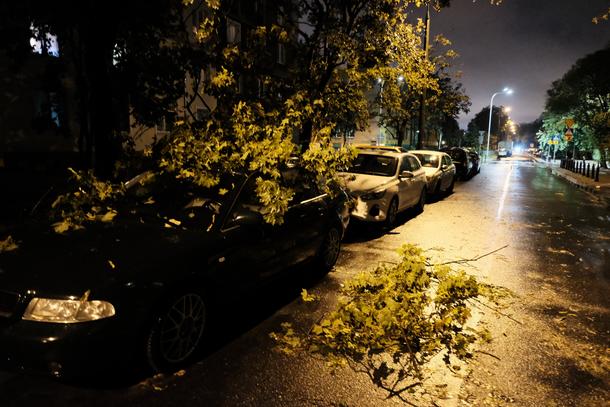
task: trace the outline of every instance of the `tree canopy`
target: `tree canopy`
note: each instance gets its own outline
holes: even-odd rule
[[[150,164],[153,170],[172,174],[179,180],[205,187],[214,186],[222,172],[230,171],[259,174],[257,193],[266,210],[265,216],[270,223],[279,222],[293,191],[281,184],[278,170],[297,154],[303,166],[315,174],[323,187],[330,191],[335,183],[334,172],[347,166],[354,153],[347,148],[334,149],[330,137],[340,128],[349,127],[364,131],[371,114],[368,92],[379,77],[386,81],[386,101],[399,104],[403,119],[416,104],[406,105],[426,90],[432,118],[440,123],[468,108],[468,101],[461,88],[447,73],[447,61],[452,57],[451,50],[431,59],[426,58],[422,43],[424,23],[413,16],[413,10],[427,4],[419,0],[358,0],[347,2],[340,0],[276,0],[265,2],[264,13],[252,2],[208,0],[165,0],[154,4],[138,1],[128,3],[84,1],[75,6],[70,2],[12,3],[2,7],[16,19],[7,31],[13,38],[2,47],[12,56],[27,50],[10,44],[27,44],[33,25],[58,36],[63,74],[74,79],[78,102],[81,149],[98,176],[110,179],[125,141],[121,135],[129,128],[129,116],[144,125],[153,125],[162,116],[173,119],[171,135],[153,149]],[[243,19],[240,36],[232,39],[227,38],[228,22],[231,18]],[[200,102],[207,105],[209,114],[200,116],[190,108]],[[179,99],[183,104],[183,117],[176,117]],[[446,0],[432,3],[437,8],[449,5]],[[279,61],[280,47],[286,55]]]
[[[601,150],[606,157],[603,161],[607,161],[607,150],[610,146],[610,132],[607,124],[610,110],[610,72],[608,68],[610,64],[610,44],[604,48],[578,60],[562,78],[554,82],[548,92],[545,110],[546,122],[540,137],[542,141],[552,129],[562,135],[565,130],[565,123],[560,130],[561,123],[554,126],[550,122],[561,122],[568,118],[573,118],[580,130],[575,140],[579,148],[596,148]]]

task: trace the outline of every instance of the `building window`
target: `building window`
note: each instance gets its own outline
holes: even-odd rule
[[[47,32],[40,28],[36,27],[32,24],[30,27],[31,35],[30,40],[30,44],[34,53],[35,53],[57,57],[59,57],[59,47],[57,39],[57,36],[51,34]]]
[[[227,23],[226,38],[228,44],[235,44],[241,42],[241,24],[227,17]]]

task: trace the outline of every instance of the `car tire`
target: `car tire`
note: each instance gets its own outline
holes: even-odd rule
[[[187,292],[182,294],[173,296],[159,307],[148,332],[146,340],[146,356],[149,367],[155,372],[175,371],[189,361],[201,344],[207,321],[208,313],[206,303],[200,294],[193,292]]]
[[[420,196],[418,203],[416,205],[416,211],[418,214],[423,212],[424,210],[426,199],[426,189],[424,188],[421,193]]]
[[[390,203],[386,212],[386,215],[385,226],[389,228],[393,228],[396,222],[398,211],[398,201],[396,197],[394,197],[390,202]]]
[[[322,274],[327,274],[335,265],[340,253],[341,241],[341,232],[338,226],[332,226],[328,231],[318,251],[316,259],[316,264],[319,268]]]

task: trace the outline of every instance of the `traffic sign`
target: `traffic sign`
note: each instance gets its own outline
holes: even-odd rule
[[[573,132],[571,128],[568,128],[564,135],[564,138],[566,142],[568,142],[572,141],[573,137]]]
[[[574,124],[575,124],[574,119],[570,118],[566,118],[565,121],[566,127],[570,128],[569,129],[573,128]]]

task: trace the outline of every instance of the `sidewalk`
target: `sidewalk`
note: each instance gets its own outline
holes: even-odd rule
[[[533,157],[534,160],[550,169],[553,174],[563,178],[580,187],[589,191],[602,194],[610,208],[610,170],[606,169],[600,169],[599,182],[596,182],[592,179],[577,173],[572,172],[566,169],[560,168],[560,160],[556,160],[546,161],[536,157]],[[590,163],[594,163],[592,160]]]

